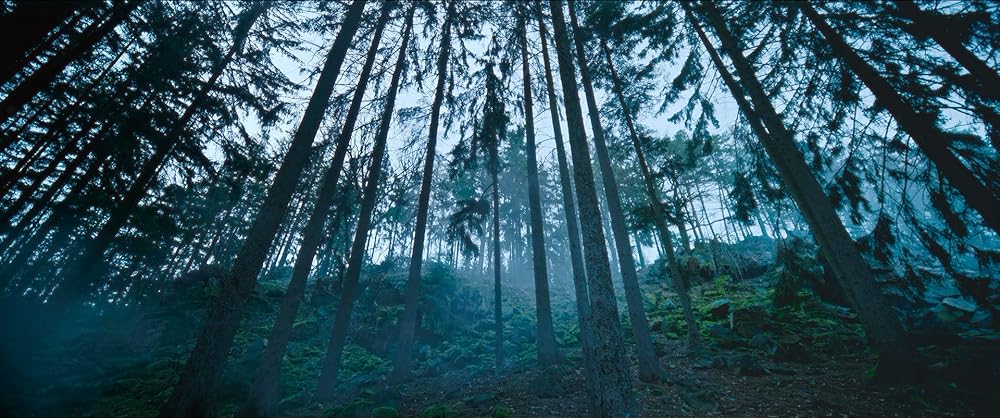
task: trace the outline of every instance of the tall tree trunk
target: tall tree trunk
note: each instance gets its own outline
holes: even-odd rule
[[[494,288],[494,297],[495,367],[494,371],[499,376],[505,363],[504,354],[503,320],[502,305],[502,252],[500,236],[499,201],[499,183],[498,179],[499,163],[498,150],[495,143],[490,150],[489,172],[491,179],[492,227],[492,244]]]
[[[533,268],[535,287],[537,326],[536,342],[538,362],[544,367],[559,361],[554,334],[546,260],[543,224],[534,128],[533,102],[531,88],[531,78],[528,59],[527,28],[525,17],[519,18],[524,99],[526,149],[528,182],[528,192]]]
[[[405,55],[409,43],[415,4],[410,7],[406,19],[406,23],[402,35],[401,44],[390,83],[388,94],[376,137],[369,171],[366,177],[360,209],[360,214],[351,250],[347,273],[343,279],[340,298],[334,320],[332,324],[330,337],[316,391],[316,399],[326,401],[333,398],[342,354],[350,324],[351,311],[359,289],[360,274],[365,260],[365,246],[371,226],[372,218],[376,204],[387,138],[403,69],[405,65]]]
[[[48,302],[56,311],[63,309],[85,295],[95,283],[101,279],[106,266],[104,254],[113,242],[115,237],[128,220],[152,185],[159,170],[182,140],[183,132],[200,109],[206,98],[225,69],[242,49],[256,20],[262,15],[266,8],[265,3],[259,1],[242,15],[234,31],[233,43],[225,56],[215,67],[202,89],[198,91],[179,118],[172,125],[156,145],[154,154],[144,163],[138,176],[120,202],[114,206],[108,219],[94,238],[83,247],[83,253],[74,261],[70,262],[63,274],[64,280],[53,293]]]
[[[692,24],[714,63],[776,168],[790,194],[807,220],[824,257],[828,260],[835,277],[847,294],[881,357],[879,372],[886,377],[903,377],[916,371],[917,354],[903,332],[901,324],[878,287],[872,273],[815,177],[808,167],[794,140],[770,102],[753,70],[739,49],[737,41],[726,25],[721,15],[712,3],[703,3],[708,20],[721,40],[722,48],[730,58],[742,82],[742,88],[731,75],[691,12],[689,4],[682,3]],[[744,87],[752,102],[753,108],[744,96]]]
[[[599,392],[589,394],[597,399],[598,409],[591,411],[591,415],[612,415],[617,416],[632,415],[635,411],[632,384],[627,365],[612,281],[607,249],[604,244],[604,235],[601,225],[601,217],[595,184],[592,164],[590,159],[570,43],[561,0],[550,0],[556,47],[567,115],[575,181],[579,206],[579,216],[582,232],[595,338],[595,363],[599,373]]]
[[[644,189],[652,205],[653,211],[654,225],[666,250],[667,263],[674,287],[679,297],[688,328],[688,350],[692,352],[700,348],[699,330],[695,321],[689,295],[681,274],[681,268],[673,247],[673,238],[667,222],[666,211],[663,205],[638,135],[633,116],[624,96],[624,88],[613,62],[611,52],[605,40],[601,38],[600,42],[607,62],[616,97],[622,110],[643,179]]]
[[[581,350],[584,358],[584,373],[588,388],[592,396],[588,397],[588,404],[591,411],[600,411],[598,397],[593,395],[600,392],[599,378],[600,374],[596,367],[595,340],[587,275],[584,262],[577,211],[570,176],[567,156],[564,148],[557,100],[547,44],[547,33],[540,2],[537,14],[542,53],[550,116],[555,142],[563,207],[566,225],[568,243],[580,333]]]
[[[110,17],[93,30],[87,30],[65,48],[53,56],[11,91],[0,103],[0,125],[18,112],[33,99],[36,94],[51,84],[63,71],[69,64],[79,59],[91,50],[95,45],[123,22],[144,0],[132,0],[125,4],[113,4]]]
[[[222,291],[207,313],[203,328],[193,351],[170,398],[160,411],[160,417],[204,416],[213,414],[212,398],[220,379],[225,361],[233,342],[244,309],[253,291],[267,252],[281,223],[304,167],[309,158],[310,150],[329,103],[339,73],[355,34],[359,28],[365,3],[357,0],[349,6],[335,40],[328,54],[315,88],[283,161],[279,168],[230,272],[225,279]]]
[[[417,305],[421,281],[421,272],[424,254],[433,172],[441,107],[444,99],[447,76],[447,66],[451,49],[450,42],[451,26],[457,0],[452,0],[448,4],[441,31],[441,38],[437,63],[437,82],[431,110],[428,139],[418,200],[416,221],[404,300],[404,309],[399,321],[398,349],[393,361],[392,381],[401,382],[409,379],[412,365],[412,348],[416,330]]]
[[[792,6],[800,9],[826,39],[834,54],[844,61],[892,115],[899,125],[913,140],[935,166],[940,174],[962,195],[968,205],[977,211],[983,218],[987,226],[995,232],[1000,234],[1000,200],[995,192],[980,182],[947,145],[951,142],[948,135],[936,126],[934,119],[920,114],[869,64],[821,17],[811,5],[797,3]]]
[[[658,380],[662,372],[654,349],[647,318],[644,311],[642,296],[638,281],[635,263],[632,251],[616,178],[605,140],[598,107],[590,75],[583,42],[581,38],[573,0],[569,0],[569,12],[580,70],[587,102],[595,149],[601,171],[612,231],[620,265],[622,280],[638,358],[640,380],[650,382]]]
[[[303,238],[297,254],[291,277],[275,322],[267,339],[267,346],[259,364],[251,391],[238,416],[265,416],[274,415],[279,396],[279,379],[281,362],[291,335],[295,317],[305,292],[308,276],[325,231],[324,227],[329,216],[350,142],[376,58],[379,45],[391,7],[384,7],[372,37],[372,42],[367,54],[351,104],[345,117],[344,124],[338,137],[332,162],[325,172],[312,213],[303,230]]]

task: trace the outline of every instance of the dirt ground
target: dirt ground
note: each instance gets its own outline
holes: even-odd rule
[[[643,416],[713,415],[777,416],[952,416],[990,415],[994,412],[974,409],[960,399],[945,399],[912,386],[887,386],[870,382],[865,373],[872,367],[872,360],[861,356],[845,356],[806,363],[776,363],[765,360],[760,363],[763,374],[747,376],[728,368],[710,364],[705,357],[691,358],[684,354],[683,344],[675,341],[667,343],[667,354],[658,359],[668,378],[656,383],[633,381],[638,415]],[[433,406],[447,406],[450,415],[494,415],[500,408],[501,414],[547,416],[588,415],[584,376],[578,368],[562,367],[556,378],[546,379],[538,368],[521,367],[509,369],[499,378],[490,371],[467,373],[457,371],[433,378],[420,378],[400,388],[399,413],[403,415],[423,415]],[[636,377],[637,364],[631,364]]]

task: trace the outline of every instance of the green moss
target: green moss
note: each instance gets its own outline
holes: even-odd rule
[[[390,417],[399,416],[399,412],[396,408],[384,406],[380,406],[382,407],[377,407],[373,409],[371,413],[372,417]]]
[[[449,406],[445,404],[434,404],[422,410],[421,416],[426,417],[446,417],[457,416],[457,413]]]

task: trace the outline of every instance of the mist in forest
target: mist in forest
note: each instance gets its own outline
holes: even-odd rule
[[[11,416],[397,416],[972,415],[996,412],[1000,371],[1000,2],[879,0],[862,2],[522,0],[200,0],[7,0],[0,3],[0,27],[8,34],[0,47],[0,373],[0,411]]]

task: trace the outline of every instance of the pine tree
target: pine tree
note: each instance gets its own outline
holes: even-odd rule
[[[436,65],[437,79],[431,111],[428,138],[419,193],[416,220],[405,293],[404,308],[399,320],[399,339],[397,352],[393,362],[393,380],[404,381],[409,378],[412,365],[412,348],[416,330],[417,302],[420,291],[421,269],[423,263],[430,198],[433,177],[441,109],[444,99],[448,68],[448,62],[451,52],[451,29],[457,1],[448,1],[441,29],[441,37]]]
[[[5,123],[31,101],[39,91],[45,88],[62,73],[69,64],[79,59],[88,52],[100,41],[124,22],[133,11],[141,4],[144,0],[132,0],[127,3],[113,5],[108,18],[97,27],[85,31],[65,48],[57,53],[31,74],[19,83],[0,103],[0,124]]]
[[[975,209],[994,232],[1000,233],[1000,213],[996,210],[1000,205],[1000,200],[988,186],[980,182],[972,172],[962,162],[949,147],[949,135],[936,126],[935,119],[920,114],[869,64],[861,58],[811,5],[796,5],[826,39],[833,52],[851,68],[893,116],[901,128],[908,133],[945,179],[958,190],[969,206]],[[976,75],[982,82],[988,82],[989,76],[977,70]],[[995,82],[996,72],[989,71],[994,77]]]
[[[268,343],[257,370],[252,388],[239,414],[243,416],[273,416],[279,397],[278,391],[281,362],[291,335],[294,320],[305,291],[307,280],[322,239],[325,225],[336,196],[334,192],[339,181],[350,142],[361,108],[375,61],[382,34],[392,8],[384,6],[372,36],[372,42],[367,54],[351,104],[336,142],[334,156],[324,175],[315,204],[302,232],[303,236],[280,310],[268,338]]]
[[[647,161],[630,109],[625,99],[622,82],[615,68],[612,58],[611,51],[605,40],[601,39],[601,46],[605,55],[612,82],[613,89],[617,98],[626,123],[642,176],[645,191],[653,209],[653,220],[666,254],[668,267],[675,288],[678,294],[688,327],[688,351],[696,351],[700,346],[699,332],[694,317],[688,290],[684,284],[681,267],[674,249],[673,238],[667,223],[667,212],[660,199],[651,170]]]
[[[70,17],[76,13],[81,13],[93,6],[93,2],[89,1],[72,2],[68,1],[46,2],[23,0],[14,2],[14,9],[8,14],[0,16],[0,27],[4,27],[17,35],[0,45],[0,85],[5,84],[28,62],[28,58],[35,50],[46,49],[46,43],[51,41],[58,33],[58,28],[68,25]]]
[[[635,409],[630,377],[626,364],[620,326],[611,278],[611,270],[601,224],[601,216],[585,132],[569,38],[560,0],[549,0],[552,18],[568,123],[570,144],[572,152],[575,183],[579,205],[579,215],[582,232],[595,339],[595,355],[594,362],[600,374],[598,379],[600,391],[590,395],[598,400],[599,409],[590,412],[594,415],[631,415]]]
[[[641,381],[657,381],[662,373],[654,350],[647,319],[645,314],[628,232],[626,225],[617,181],[605,139],[585,51],[574,8],[574,1],[569,0],[569,13],[576,49],[576,55],[585,92],[592,131],[595,151],[599,164],[615,247],[617,251],[619,265],[635,342],[640,372],[639,376]]]
[[[527,28],[526,21],[527,7],[520,9],[519,23],[524,97],[525,129],[527,162],[532,255],[534,271],[537,325],[537,337],[538,361],[543,367],[559,361],[553,327],[551,307],[549,297],[549,281],[545,253],[545,245],[536,150],[533,106],[531,88],[531,78],[528,61]]]
[[[572,273],[580,333],[580,339],[584,362],[584,375],[590,392],[594,394],[600,391],[599,380],[600,375],[596,368],[595,338],[593,326],[587,275],[584,265],[582,245],[580,241],[580,231],[575,200],[571,183],[567,156],[564,147],[554,83],[548,50],[544,17],[539,2],[537,15],[545,76],[548,105],[555,142],[561,190],[562,208],[565,218]],[[588,396],[590,411],[599,411],[598,396]]]
[[[721,42],[722,48],[732,61],[740,80],[739,85],[721,60],[688,5],[684,4],[688,19],[711,56],[714,63],[781,176],[784,183],[808,223],[825,258],[829,261],[835,277],[846,292],[881,356],[880,374],[888,378],[903,376],[915,372],[916,354],[904,335],[899,321],[877,287],[872,272],[856,248],[852,239],[796,147],[791,133],[786,128],[764,92],[756,76],[737,46],[736,40],[717,9],[711,3],[705,3],[700,7]],[[743,95],[749,95],[749,102]]]
[[[242,50],[253,24],[266,10],[265,3],[260,2],[252,5],[240,18],[234,32],[233,43],[226,55],[215,67],[205,85],[191,100],[180,117],[171,126],[163,139],[156,145],[154,154],[144,163],[138,176],[112,212],[94,239],[85,246],[83,253],[63,271],[64,281],[50,297],[49,302],[58,309],[63,309],[81,297],[103,276],[104,255],[113,240],[148,191],[157,173],[170,155],[180,144],[182,133],[200,109],[210,91],[231,61]]]
[[[213,407],[210,400],[221,376],[222,370],[240,322],[243,310],[252,292],[265,257],[285,213],[327,107],[339,72],[355,34],[359,28],[365,3],[355,2],[347,9],[341,28],[328,54],[315,89],[294,137],[255,220],[227,278],[223,291],[206,316],[205,323],[194,349],[170,398],[160,411],[160,417],[211,415]]]
[[[405,64],[405,58],[410,37],[416,5],[412,4],[407,13],[400,46],[375,141],[371,157],[372,162],[365,180],[365,184],[360,207],[360,215],[350,253],[350,260],[342,284],[341,293],[331,331],[316,391],[316,399],[326,401],[333,398],[341,361],[341,357],[348,333],[353,306],[358,293],[361,270],[366,256],[365,251],[382,175],[382,165],[385,158],[386,143],[400,81]]]

